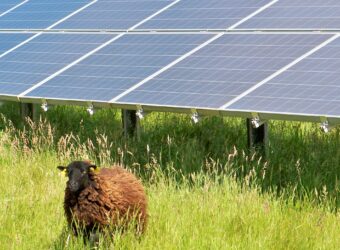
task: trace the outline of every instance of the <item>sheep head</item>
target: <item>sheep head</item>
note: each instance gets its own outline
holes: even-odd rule
[[[57,168],[61,171],[65,173],[68,178],[67,186],[71,192],[76,193],[77,193],[81,191],[85,188],[89,186],[91,182],[90,176],[97,168],[97,166],[87,161],[73,161],[67,166],[58,166]]]

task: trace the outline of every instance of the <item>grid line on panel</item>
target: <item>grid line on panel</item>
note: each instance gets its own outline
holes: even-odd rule
[[[151,103],[169,105],[186,105],[190,104],[192,108],[213,108],[217,110],[225,103],[242,93],[252,86],[274,73],[331,37],[331,35],[311,34],[307,35],[299,34],[280,34],[274,33],[268,34],[250,33],[244,34],[226,33],[222,37],[196,53],[191,55],[181,62],[168,69],[131,92],[117,101],[121,103],[139,104],[142,105]],[[193,93],[201,92],[205,98],[196,97]],[[166,91],[171,92],[176,92],[177,96],[169,94],[167,99]],[[212,99],[215,94],[220,95],[224,98]],[[272,56],[272,60],[267,59]]]
[[[14,52],[23,46],[30,43],[31,42],[38,37],[39,37],[44,34],[44,31],[40,31],[42,32],[37,33],[10,49],[1,54],[0,53],[0,58],[4,58],[5,56],[10,54],[10,53]],[[55,26],[69,18],[88,7],[92,4],[99,0],[95,0],[91,2],[82,7],[53,24],[44,30],[46,31],[51,29]],[[19,74],[25,74],[25,72],[23,72]],[[2,95],[5,95],[3,92]],[[6,72],[2,72],[5,73],[6,75]],[[34,75],[33,73],[32,75]],[[21,89],[20,91],[22,91]],[[8,95],[7,93],[6,95]]]
[[[340,21],[339,16],[340,6],[339,1],[335,0],[322,1],[322,0],[306,1],[284,0],[278,2],[270,8],[256,16],[247,22],[243,23],[239,28],[242,30],[260,30],[264,31],[269,30],[292,30],[290,31],[299,30],[340,30]]]
[[[101,31],[106,30],[122,32],[123,31],[131,31],[138,27],[159,14],[181,1],[182,0],[165,0],[161,1],[155,0],[141,1],[134,0],[130,1],[98,1],[95,5],[76,16],[56,27],[57,30],[74,30]]]
[[[134,30],[136,28],[140,26],[149,20],[163,12],[179,2],[180,1],[182,0],[177,0],[173,2],[161,9],[155,13],[151,15],[135,25],[128,29],[128,31]]]
[[[117,36],[116,36],[111,39],[93,50],[76,60],[66,66],[53,74],[46,78],[40,82],[36,84],[30,88],[23,92],[18,95],[19,98],[24,96],[35,89],[39,87],[45,83],[59,75],[76,64],[82,61],[88,57],[95,53],[101,49],[107,46],[124,35],[125,34],[121,34]]]
[[[160,94],[178,94],[178,91],[166,91],[150,90],[146,90],[148,91],[143,90],[139,90],[139,92],[151,93]],[[195,95],[203,95],[202,92],[198,91],[193,91],[191,92],[190,93],[190,94]],[[213,93],[209,94],[209,96],[224,96],[224,94],[222,93]]]
[[[95,0],[91,2],[77,10],[60,20],[50,26],[45,29],[45,31],[50,30],[54,27],[60,23],[64,21],[81,11],[90,6],[99,0]],[[0,53],[0,58],[1,58],[24,45],[31,41],[35,38],[39,36],[45,32],[39,32],[34,35],[16,46],[5,52],[1,54]]]
[[[340,87],[339,83],[340,75],[339,71],[340,61],[340,55],[339,51],[340,43],[340,39],[336,39],[331,43],[324,47],[283,73],[232,105],[227,109],[229,110],[245,112],[250,109],[260,112],[291,112],[308,115],[317,116],[320,114],[327,116],[331,115],[340,117]]]
[[[54,99],[54,97],[64,98],[73,100],[74,98],[86,101],[95,101],[108,102],[113,98],[164,67],[191,50],[213,37],[211,34],[125,34],[122,38],[94,54],[53,79],[47,82],[42,86],[26,95],[25,98],[35,97],[36,98]],[[88,90],[93,87],[107,88],[110,91],[99,91]],[[77,86],[82,88],[82,92],[76,92],[70,88]],[[127,53],[131,57],[117,56],[117,53],[121,55]],[[105,67],[99,66],[104,65]]]
[[[33,86],[27,90],[23,92],[18,95],[19,98],[24,96],[31,92],[42,85],[47,82],[64,72],[68,69],[87,58],[101,49],[107,46],[115,41],[121,37],[125,35],[125,33],[122,33],[100,46],[83,56],[77,60],[71,63],[62,69],[58,71],[42,81]],[[181,0],[179,0],[170,4],[159,11],[158,12],[151,15],[143,20],[139,23],[129,28],[128,30],[132,30],[143,24],[145,22],[151,18],[155,16],[155,14],[158,14],[164,11],[175,4]],[[79,12],[98,1],[99,0],[94,0],[94,2],[92,2],[80,9],[78,11],[71,14],[72,16]],[[48,28],[52,28],[61,22],[65,20],[70,17],[69,15],[66,19],[62,20],[50,27]]]
[[[237,28],[238,26],[252,18],[258,14],[262,12],[280,0],[274,0],[272,1],[266,5],[260,8],[243,19],[234,24],[227,29],[230,30]]]
[[[252,97],[257,98],[262,98],[275,100],[276,99],[292,100],[296,100],[311,101],[323,101],[325,100],[319,97],[321,96],[317,96],[320,98],[315,98],[307,97],[309,98],[292,97],[286,97],[288,96],[282,97],[273,96],[261,95],[252,96]],[[340,100],[333,98],[335,99],[328,98],[327,100],[331,101],[332,102],[340,102]]]
[[[285,115],[298,116],[305,117],[309,116],[318,117],[318,120],[320,120],[320,117],[324,117],[326,116],[330,118],[339,118],[339,115],[328,114],[320,113],[311,114],[303,112],[299,112],[293,111],[295,112],[285,111],[272,111],[274,110],[268,111],[262,110],[260,111],[252,109],[232,109],[230,110],[222,110],[227,112],[229,112],[227,111],[234,112],[251,113],[257,111],[262,114],[281,115]],[[300,99],[296,99],[294,100],[301,101],[301,99]],[[273,98],[273,100],[277,100],[277,98]],[[335,101],[338,102],[340,105],[340,102],[339,101]]]
[[[35,38],[41,35],[43,33],[41,32],[39,33],[38,33],[34,35],[26,40],[20,43],[14,47],[1,54],[0,53],[0,58],[1,58],[17,49],[18,48],[19,48],[25,44],[29,42]]]
[[[325,88],[329,87],[333,87],[333,85],[329,84],[313,84],[314,87],[321,87],[319,88],[325,87]],[[286,83],[283,85],[287,86],[295,86],[298,84],[294,83]],[[283,86],[282,85],[281,83],[270,82],[270,86],[271,85]],[[303,83],[299,83],[298,86],[302,86],[307,87],[311,85],[304,83]],[[327,73],[329,72],[321,71],[318,73]],[[296,70],[295,72],[297,72]]]
[[[89,7],[98,1],[99,0],[93,0],[93,1],[89,3],[77,10],[71,13],[65,17],[48,27],[46,30],[50,30],[59,24],[70,18],[80,12]]]
[[[211,30],[220,31],[231,30],[250,19],[254,16],[268,8],[279,0],[238,1],[236,0],[230,1],[221,1],[215,0],[211,1],[203,1],[189,0],[187,1],[182,1],[177,5],[167,11],[145,23],[141,28],[143,30],[151,30],[164,31],[168,30],[179,31],[186,31],[190,30],[195,31],[202,31]]]
[[[0,89],[0,93],[4,94],[8,94],[12,96],[16,96],[29,88],[67,65],[115,36],[111,35],[101,34],[54,34],[48,33],[42,35],[39,37],[8,55],[0,59]],[[17,87],[14,86],[15,82],[16,84],[24,83]],[[64,52],[69,52],[72,51],[72,54],[67,54]],[[61,40],[62,44],[57,43]],[[9,41],[11,38],[9,35]]]
[[[157,76],[161,74],[163,72],[167,70],[183,60],[209,44],[217,39],[223,35],[223,33],[220,33],[216,35],[215,36],[204,43],[198,46],[192,50],[185,54],[166,66],[156,72],[143,80],[136,84],[119,95],[110,100],[110,104],[111,103],[119,101],[119,99],[123,97],[152,79]]]
[[[321,117],[319,116],[335,117],[340,118],[339,112],[340,100],[333,100],[325,102],[325,100],[314,99],[308,98],[307,99],[301,98],[288,98],[262,97],[250,96],[242,99],[245,102],[240,105],[239,101],[237,106],[231,109],[227,109],[223,111],[242,112],[255,112],[271,114],[286,114],[295,115],[310,116],[314,116]],[[244,103],[256,103],[256,106],[252,108],[248,105]]]
[[[18,4],[13,7],[2,13],[0,13],[0,17],[1,17],[7,14],[16,9],[22,5],[29,1],[30,0],[26,0]]]
[[[336,39],[339,38],[340,34],[336,34],[321,44],[303,55],[284,67],[277,71],[276,72],[257,84],[250,88],[246,91],[241,94],[240,95],[221,106],[219,109],[226,109],[236,102],[254,91],[277,76],[281,74],[298,63],[319,50],[329,44]]]
[[[5,33],[0,32],[0,59],[2,54],[14,47],[22,42],[26,40],[35,34],[36,33],[15,33],[3,32]]]
[[[225,111],[235,111],[230,106],[241,99],[269,82],[274,78],[283,73],[309,56],[338,38],[340,34],[336,34],[300,57],[289,64],[273,73],[271,72],[269,77],[266,78],[251,88],[238,95],[234,95],[230,101],[217,109],[217,110],[222,109]],[[200,49],[199,46],[205,46],[205,43],[202,44],[182,56],[143,80],[139,79],[135,85],[126,90],[122,89],[124,92],[113,98],[110,102],[120,104],[125,102],[120,102],[120,99],[133,91],[145,83],[156,77],[160,80],[157,76],[171,68],[179,62],[185,59],[187,54],[189,56]],[[37,83],[29,89],[21,93],[18,97],[23,97],[30,92],[51,80],[52,79],[61,74],[68,69],[81,62],[101,49],[112,43],[117,39],[125,35],[126,34],[120,34],[120,35],[101,45],[93,50],[67,65],[63,68],[41,81]],[[274,0],[240,21],[229,27],[229,29],[237,29],[238,26],[250,19],[270,6],[278,2],[278,0]],[[146,22],[179,2],[181,0],[177,0],[128,29],[127,31],[132,31]],[[39,32],[25,41],[0,55],[0,58],[15,50],[45,32]],[[66,17],[60,20],[56,23],[45,29],[45,31],[51,29],[70,17],[81,11],[99,0],[96,0],[92,2]],[[153,91],[156,93],[174,94],[178,93],[170,90],[165,92],[159,91]],[[186,67],[179,67],[177,68],[191,69],[190,65],[186,65]],[[198,91],[192,91],[192,94],[202,94]],[[190,107],[190,105],[179,105],[178,107]],[[298,98],[286,98],[293,100],[301,100]],[[151,66],[139,66],[142,68],[153,67]],[[106,65],[96,65],[102,68]],[[148,104],[152,106],[158,106],[155,104]],[[160,106],[173,106],[165,104]],[[215,40],[213,36],[208,42],[211,40]],[[195,68],[198,69],[209,69],[208,68],[201,68]],[[245,70],[240,68],[235,70]],[[100,89],[105,90],[105,88],[97,88]],[[222,35],[220,32],[217,36]],[[294,102],[291,106],[295,106]],[[239,33],[244,34],[244,31]],[[308,99],[311,100],[318,100],[316,99]],[[192,54],[191,51],[195,51]],[[264,56],[263,59],[267,59]],[[327,85],[323,85],[324,88]],[[48,86],[52,88],[54,86]],[[78,86],[73,88],[79,88]],[[217,66],[216,70],[218,70]],[[292,83],[292,85],[296,85]]]
[[[99,0],[74,1],[64,1],[69,3],[72,8],[62,11],[49,10],[45,5],[51,4],[58,5],[58,7],[63,7],[62,3],[56,0],[53,2],[47,2],[41,1],[36,2],[27,0],[24,4],[19,5],[5,16],[5,14],[0,20],[0,25],[2,30],[11,30],[22,31],[43,30],[45,31],[51,29],[62,22],[74,15],[85,9],[98,1]],[[33,5],[36,9],[38,5],[39,6],[43,6],[44,11],[40,11],[32,10]],[[46,10],[50,15],[45,14],[44,16]]]

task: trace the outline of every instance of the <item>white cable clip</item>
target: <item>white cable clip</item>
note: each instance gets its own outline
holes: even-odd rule
[[[193,123],[197,124],[201,119],[200,115],[198,113],[195,109],[190,110],[192,111],[191,118],[191,119],[193,122]]]
[[[266,122],[264,121],[262,121],[259,116],[258,113],[251,113],[253,118],[251,119],[251,123],[253,127],[254,128],[258,128]]]
[[[89,104],[88,109],[87,107],[87,112],[90,113],[88,114],[92,116],[93,115],[95,111],[94,112],[94,108],[93,104]]]
[[[334,126],[331,125],[326,117],[321,117],[320,119],[321,121],[320,128],[324,133],[328,133],[332,130]]]
[[[49,108],[49,107],[46,101],[43,101],[42,105],[41,106],[42,110],[45,112],[47,112]]]
[[[136,115],[140,120],[144,119],[145,115],[145,113],[142,107],[141,106],[137,106]]]

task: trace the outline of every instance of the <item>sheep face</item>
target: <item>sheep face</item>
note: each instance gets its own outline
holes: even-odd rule
[[[88,162],[82,161],[75,161],[66,166],[58,166],[57,168],[61,171],[62,171],[67,175],[68,179],[67,186],[71,192],[76,193],[80,192],[81,191],[85,188],[89,186],[91,182],[90,176],[90,172],[95,170],[96,166]]]

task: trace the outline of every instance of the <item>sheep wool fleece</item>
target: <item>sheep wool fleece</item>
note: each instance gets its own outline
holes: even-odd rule
[[[106,226],[114,225],[134,219],[137,221],[139,231],[144,232],[147,221],[147,201],[144,189],[141,183],[133,174],[118,166],[112,168],[103,168],[98,171],[90,174],[91,184],[78,194],[73,194],[66,186],[64,205],[65,212],[68,223],[75,229],[75,221],[79,225],[87,229],[91,229],[95,227],[102,229]]]

